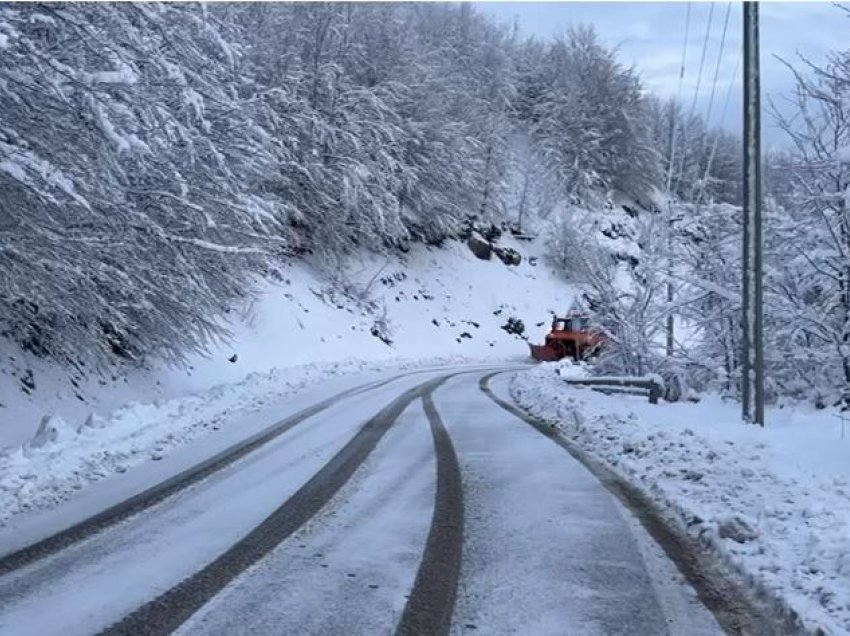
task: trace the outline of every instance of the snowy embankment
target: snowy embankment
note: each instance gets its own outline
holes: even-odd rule
[[[516,249],[524,256],[520,266],[507,266],[495,257],[487,261],[476,258],[465,244],[451,241],[443,249],[415,246],[407,255],[390,257],[362,256],[323,272],[297,261],[284,268],[278,283],[264,282],[259,300],[233,314],[232,339],[204,356],[193,356],[187,369],[162,367],[105,378],[69,378],[66,373],[19,351],[3,356],[0,379],[0,524],[25,511],[52,507],[95,482],[151,460],[157,460],[179,448],[271,404],[280,404],[337,376],[353,376],[440,364],[527,359],[528,348],[522,338],[503,329],[510,317],[524,321],[530,339],[539,340],[545,332],[552,312],[564,312],[572,301],[572,291],[539,261],[535,243],[515,241],[505,236],[499,243]],[[55,416],[39,434],[39,423],[48,415]]]
[[[46,509],[63,502],[85,487],[113,474],[121,473],[152,460],[157,461],[177,449],[213,432],[237,426],[252,418],[265,418],[269,426],[280,417],[261,413],[269,406],[285,404],[287,398],[298,395],[316,384],[328,383],[331,378],[357,375],[375,379],[377,374],[388,370],[386,364],[347,359],[338,363],[318,363],[251,374],[240,382],[217,386],[208,391],[164,401],[127,403],[104,418],[93,414],[81,422],[68,423],[60,416],[52,415],[44,418],[35,436],[19,447],[7,448],[0,453],[0,526],[21,513]],[[400,372],[435,366],[471,363],[467,358],[436,358],[394,363],[391,370]],[[247,437],[256,430],[253,425],[245,428],[242,437]]]
[[[741,424],[738,405],[712,396],[697,403],[649,405],[645,397],[608,395],[568,386],[559,375],[578,372],[578,368],[552,362],[517,375],[510,389],[515,400],[534,416],[557,425],[566,437],[650,496],[686,532],[726,561],[747,583],[798,615],[806,629],[833,634],[850,634],[850,422],[842,438],[841,421],[829,413],[784,408],[769,410],[766,429]]]

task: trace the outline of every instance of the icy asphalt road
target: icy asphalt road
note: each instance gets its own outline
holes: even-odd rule
[[[413,374],[342,397],[252,452],[133,515],[0,577],[0,634],[31,635],[112,633],[117,634],[403,634],[702,635],[723,632],[672,564],[625,508],[579,463],[550,440],[493,401],[478,386],[484,371],[467,372],[449,377],[446,371]],[[490,380],[492,392],[507,401],[508,372]]]

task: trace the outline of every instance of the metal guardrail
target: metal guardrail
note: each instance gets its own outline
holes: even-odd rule
[[[640,395],[646,395],[651,404],[657,404],[663,392],[663,387],[657,379],[650,377],[595,377],[593,378],[563,378],[569,384],[579,386],[586,386],[594,390],[609,394],[616,393],[622,393]]]

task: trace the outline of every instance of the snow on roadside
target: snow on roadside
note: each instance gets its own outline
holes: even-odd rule
[[[151,361],[149,369],[115,370],[114,377],[69,378],[67,371],[11,346],[0,337],[0,524],[26,510],[50,508],[89,484],[190,442],[210,430],[256,412],[264,402],[283,398],[328,376],[400,368],[435,364],[435,360],[454,362],[515,360],[528,356],[525,340],[505,328],[511,319],[524,321],[528,338],[538,342],[547,330],[551,314],[568,310],[575,292],[542,259],[542,241],[520,241],[505,235],[498,244],[517,250],[524,260],[510,267],[497,258],[479,260],[462,241],[449,241],[441,248],[415,244],[408,253],[383,256],[360,254],[322,268],[298,260],[281,267],[280,280],[262,282],[259,297],[231,312],[227,326],[234,337],[203,354],[189,356],[186,368],[170,368]],[[37,440],[47,442],[38,448],[32,441],[39,420],[53,414]],[[110,415],[82,426],[91,412]]]
[[[69,423],[56,416],[46,417],[35,437],[23,445],[0,450],[0,527],[20,513],[54,507],[88,485],[147,461],[160,459],[173,450],[262,408],[266,404],[292,396],[331,377],[397,369],[401,371],[440,365],[468,363],[472,360],[455,356],[413,361],[397,361],[389,366],[386,362],[367,362],[351,359],[333,363],[316,363],[251,374],[240,382],[216,386],[207,391],[168,400],[128,403],[104,418],[93,414],[79,422]]]
[[[442,249],[416,244],[407,254],[382,257],[372,254],[355,254],[335,269],[336,282],[316,266],[295,260],[281,267],[281,280],[258,282],[259,296],[233,308],[225,323],[233,338],[211,346],[207,353],[190,355],[184,367],[173,367],[148,359],[145,369],[117,367],[100,376],[91,373],[81,378],[0,338],[0,445],[16,446],[31,438],[42,416],[53,412],[68,421],[82,421],[90,411],[113,412],[128,401],[167,400],[211,389],[218,385],[242,382],[250,373],[266,373],[277,367],[291,367],[314,363],[334,363],[346,357],[394,364],[393,360],[456,356],[477,359],[527,355],[528,349],[522,338],[504,329],[511,317],[524,322],[528,338],[539,343],[548,329],[551,313],[567,311],[575,293],[542,259],[542,241],[519,241],[504,236],[499,245],[518,250],[524,258],[520,266],[507,266],[495,256],[488,261],[477,259],[464,243],[450,240]]]
[[[832,634],[850,634],[850,439],[841,439],[839,422],[825,414],[769,412],[767,429],[741,424],[738,406],[710,397],[700,403],[649,405],[645,397],[608,395],[567,386],[557,373],[564,365],[553,362],[516,375],[510,389],[515,401],[533,415],[557,425],[568,438],[645,492],[680,522],[683,529],[728,562],[750,584],[798,615],[806,628]],[[814,463],[822,455],[826,461]]]

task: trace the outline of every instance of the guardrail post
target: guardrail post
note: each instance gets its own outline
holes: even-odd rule
[[[659,397],[661,396],[662,388],[658,383],[652,380],[649,387],[649,400],[650,404],[657,405]]]

